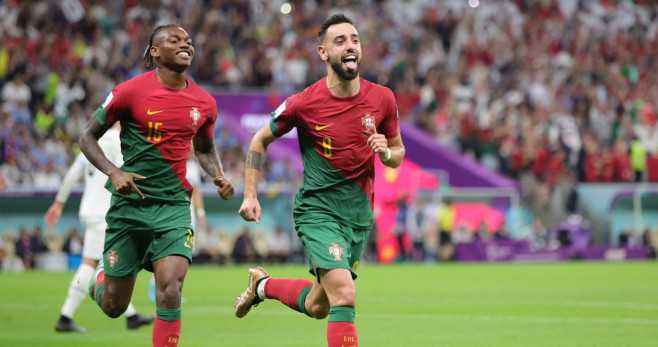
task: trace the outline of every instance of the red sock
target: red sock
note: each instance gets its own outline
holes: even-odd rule
[[[289,307],[299,312],[306,313],[303,304],[306,294],[308,294],[308,290],[305,291],[303,298],[300,298],[300,294],[307,288],[313,285],[312,281],[305,279],[291,279],[269,278],[265,284],[264,292],[267,298],[277,299]]]
[[[328,347],[358,347],[358,340],[356,328],[354,322],[329,322],[327,328],[327,335]]]
[[[96,283],[94,288],[94,292],[96,292],[96,290],[98,287],[100,283],[104,282],[104,271],[100,271],[96,279]]]
[[[153,347],[176,347],[178,344],[181,328],[181,320],[171,321],[167,321],[156,317],[153,328],[153,332],[152,339]]]
[[[90,293],[92,298],[93,299],[94,299],[99,306],[100,307],[102,307],[99,292],[103,289],[104,275],[104,271],[100,271],[96,279],[96,281],[95,285],[93,289],[93,293]]]

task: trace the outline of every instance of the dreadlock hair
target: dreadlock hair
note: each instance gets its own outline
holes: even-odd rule
[[[154,65],[152,56],[150,55],[150,51],[153,45],[154,36],[155,37],[163,31],[170,28],[178,28],[179,26],[175,24],[171,23],[172,24],[161,25],[155,28],[149,39],[149,43],[143,55],[143,60],[145,63],[147,69],[153,67]]]
[[[330,26],[343,23],[347,23],[353,25],[353,21],[343,14],[335,14],[331,16],[322,24],[318,33],[318,41],[321,46],[325,42],[326,32]]]

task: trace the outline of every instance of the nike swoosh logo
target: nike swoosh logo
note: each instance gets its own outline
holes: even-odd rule
[[[327,125],[321,126],[318,124],[316,124],[315,129],[316,130],[322,130],[329,127],[333,125],[333,123]]]
[[[159,113],[165,111],[163,110],[155,111],[151,111],[150,108],[147,111],[147,115],[151,115]]]

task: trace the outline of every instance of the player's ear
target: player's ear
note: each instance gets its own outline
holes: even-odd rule
[[[318,46],[317,49],[317,51],[319,55],[323,61],[327,61],[328,59],[328,54],[326,48],[323,46]]]
[[[159,51],[157,46],[152,46],[150,49],[150,54],[153,58],[158,57],[159,57]]]

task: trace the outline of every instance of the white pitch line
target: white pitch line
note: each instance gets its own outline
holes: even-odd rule
[[[494,300],[480,299],[467,299],[445,298],[438,298],[435,300],[431,298],[409,298],[373,297],[367,297],[365,298],[360,298],[359,301],[390,302],[397,302],[418,303],[427,304],[428,302],[449,304],[466,302],[470,304],[476,303],[483,304],[516,304],[533,305],[554,306],[577,307],[588,307],[617,308],[643,310],[658,310],[658,304],[642,303],[615,302],[595,301],[556,300],[536,299],[520,299],[510,300],[498,299]]]
[[[658,326],[658,320],[633,318],[611,318],[603,317],[595,318],[573,317],[516,316],[482,315],[429,314],[403,313],[367,312],[357,312],[357,317],[367,317],[381,319],[393,320],[397,319],[404,320],[415,319],[447,321],[448,320],[454,320],[471,321],[476,320],[484,322],[524,322],[547,323],[588,323],[611,324],[646,325],[653,325]],[[192,307],[183,310],[187,312],[208,313],[234,313],[234,308]],[[264,309],[258,308],[256,314],[263,315],[276,315],[280,316],[297,315],[301,315],[300,313],[290,310],[280,310]]]
[[[652,319],[628,318],[616,318],[600,317],[596,318],[547,316],[513,316],[491,315],[471,315],[437,314],[401,313],[371,312],[357,312],[357,317],[366,317],[392,320],[399,319],[404,320],[415,319],[445,321],[456,320],[466,321],[497,322],[524,322],[547,323],[587,323],[610,324],[645,325],[658,326],[658,320]],[[37,310],[52,309],[60,306],[50,305],[33,305],[25,303],[0,303],[0,310]],[[187,307],[183,306],[183,312],[229,314],[234,315],[234,308],[230,307],[214,307],[210,306],[200,307]],[[300,313],[290,310],[278,310],[258,308],[258,315],[270,315],[287,316],[300,315]]]
[[[444,320],[462,320],[471,321],[475,320],[484,321],[529,322],[527,321],[542,323],[591,323],[614,324],[647,325],[654,325],[658,326],[658,320],[629,318],[625,319],[613,318],[604,318],[561,317],[525,316],[501,316],[479,315],[462,315],[440,314],[411,314],[367,313],[358,314],[358,316],[392,319],[399,317],[406,319]]]

